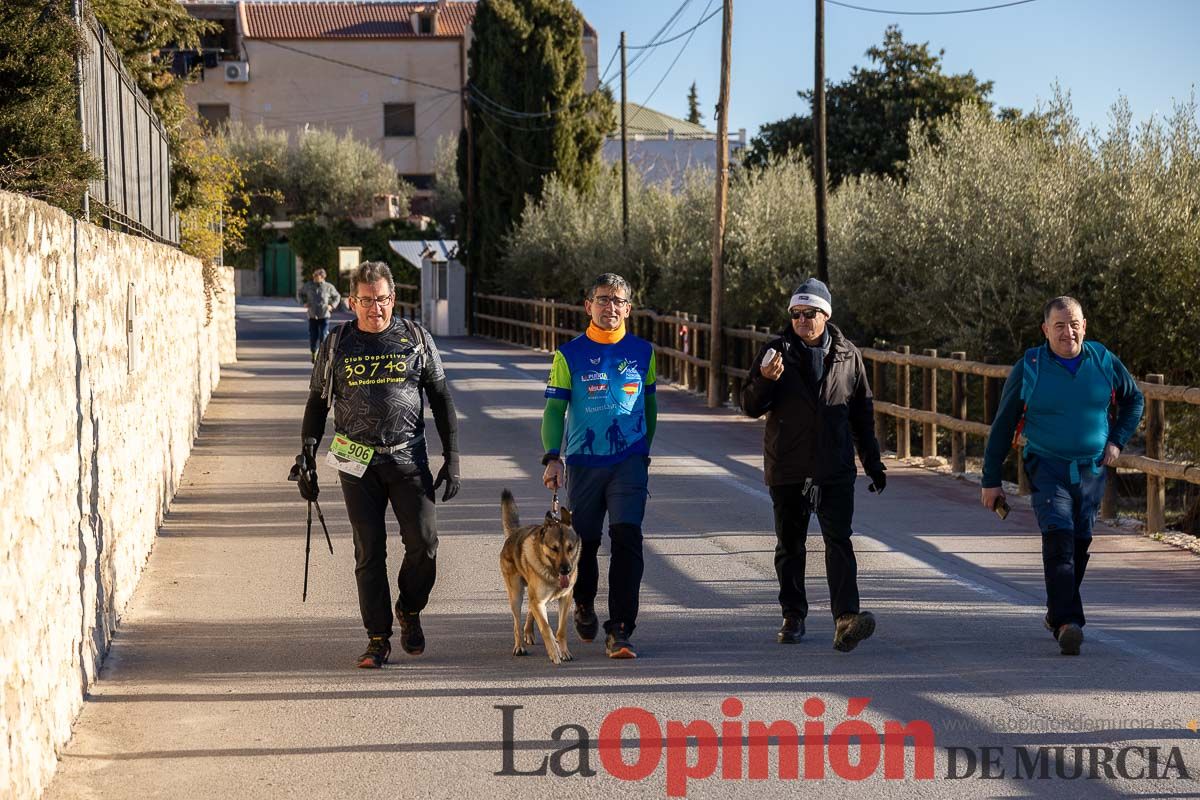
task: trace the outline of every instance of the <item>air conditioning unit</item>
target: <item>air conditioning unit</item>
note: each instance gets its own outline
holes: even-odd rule
[[[249,67],[248,62],[242,61],[234,61],[232,62],[223,62],[224,74],[226,82],[248,82],[249,78]]]

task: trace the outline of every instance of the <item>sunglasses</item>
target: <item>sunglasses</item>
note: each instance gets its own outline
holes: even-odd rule
[[[804,319],[813,320],[821,311],[816,309],[801,310],[797,309],[790,312],[791,319],[798,320],[803,317]]]

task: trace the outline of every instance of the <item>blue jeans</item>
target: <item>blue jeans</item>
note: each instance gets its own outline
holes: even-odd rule
[[[310,351],[315,354],[320,346],[328,335],[328,330],[329,318],[320,319],[308,318],[309,329]]]
[[[1030,453],[1024,461],[1032,489],[1031,501],[1042,533],[1042,553],[1047,597],[1048,619],[1053,628],[1069,623],[1085,625],[1085,617],[1079,590],[1089,558],[1088,551],[1092,538],[1092,527],[1104,493],[1106,470],[1102,467],[1077,467],[1080,481],[1072,483],[1071,462]]]
[[[641,528],[648,491],[648,457],[638,452],[614,465],[594,467],[567,466],[567,491],[573,526],[582,540],[582,551],[573,596],[577,604],[592,606],[598,589],[598,554],[606,513],[608,518],[611,549],[608,598],[609,618],[604,624],[605,631],[610,631],[615,623],[625,624],[627,633],[633,632],[639,607],[640,585],[644,569]]]

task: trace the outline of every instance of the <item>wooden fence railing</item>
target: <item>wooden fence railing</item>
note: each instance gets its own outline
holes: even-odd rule
[[[999,402],[1000,390],[1012,367],[966,360],[965,352],[953,352],[948,359],[929,349],[915,355],[905,345],[894,350],[860,348],[871,369],[876,435],[882,444],[893,440],[897,457],[906,458],[917,454],[912,439],[919,438],[921,456],[937,456],[948,440],[951,469],[961,472],[966,468],[967,436],[987,437]],[[1166,479],[1200,485],[1200,465],[1163,460],[1167,402],[1200,405],[1200,387],[1166,386],[1162,375],[1152,374],[1137,383],[1147,398],[1144,419],[1145,454],[1123,453],[1115,466],[1146,474],[1146,530],[1157,533],[1165,528]],[[585,329],[588,319],[581,305],[547,300],[475,294],[477,334],[550,352]],[[659,377],[691,391],[706,392],[712,326],[683,311],[663,315],[649,310],[634,310],[627,324],[631,332],[655,343]],[[723,329],[725,397],[738,403],[742,385],[762,344],[778,335],[765,328]],[[1101,513],[1106,519],[1116,517],[1116,483],[1112,466]],[[1021,461],[1017,459],[1020,493],[1029,493]],[[938,380],[942,373],[948,373],[949,385]],[[938,434],[941,428],[951,432],[948,436]]]

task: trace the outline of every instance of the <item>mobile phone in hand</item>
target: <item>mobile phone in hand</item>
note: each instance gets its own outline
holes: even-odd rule
[[[773,348],[768,348],[763,357],[761,363],[761,367],[764,367],[771,363],[777,354],[777,351]]]
[[[993,510],[1001,520],[1006,519],[1011,510],[1005,499],[1002,497],[997,499],[993,506]]]

